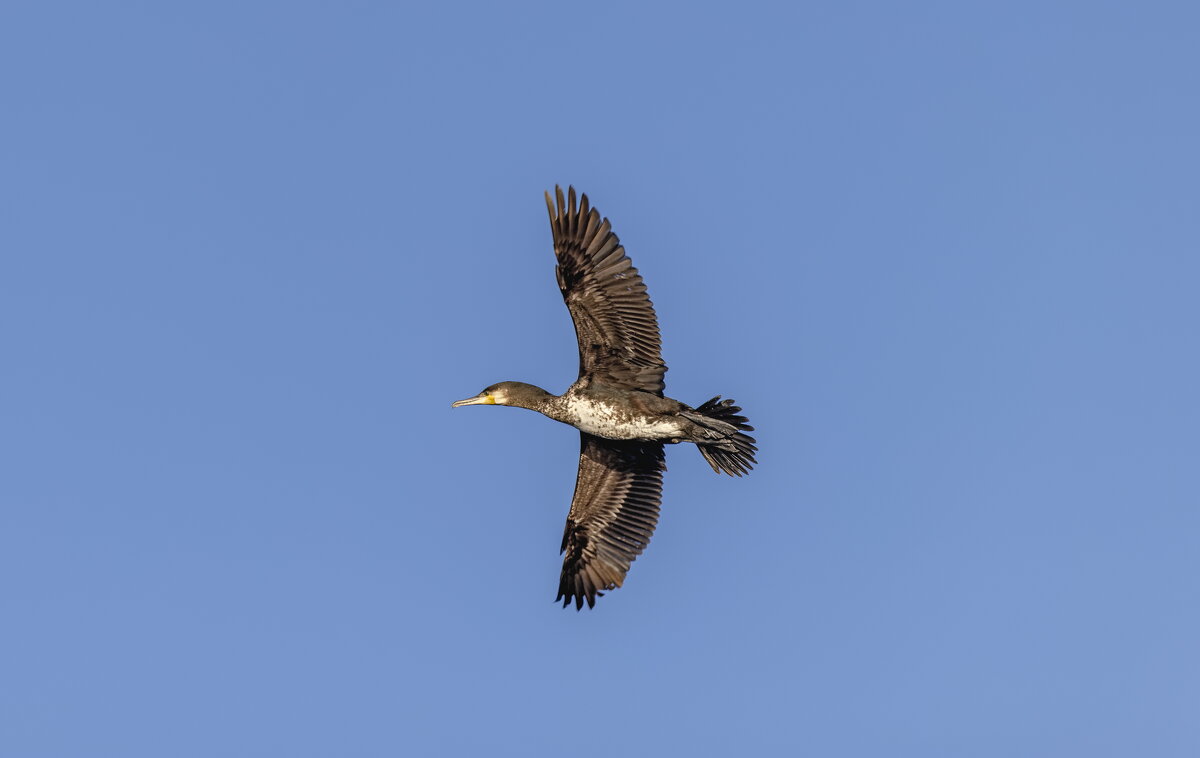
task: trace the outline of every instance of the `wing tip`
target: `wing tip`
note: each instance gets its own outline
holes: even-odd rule
[[[586,193],[578,193],[578,202],[576,188],[569,184],[565,194],[561,185],[555,184],[553,199],[548,189],[544,194],[550,212],[552,220],[575,217],[587,217],[590,206],[590,202]]]
[[[561,586],[554,602],[562,601],[562,608],[568,608],[573,602],[578,613],[586,602],[588,609],[594,609],[596,598],[603,597],[604,593],[591,587],[570,589]],[[562,584],[566,584],[565,577]]]

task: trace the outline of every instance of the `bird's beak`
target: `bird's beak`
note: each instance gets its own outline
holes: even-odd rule
[[[457,401],[452,403],[452,407],[459,407],[480,404],[496,404],[494,396],[490,394],[481,394],[473,397]]]

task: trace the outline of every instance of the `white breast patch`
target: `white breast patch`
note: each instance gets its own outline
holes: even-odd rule
[[[629,414],[626,410],[591,400],[580,399],[573,403],[571,409],[575,418],[575,426],[581,430],[594,435],[612,439],[668,439],[682,436],[681,424],[675,419],[661,419]]]

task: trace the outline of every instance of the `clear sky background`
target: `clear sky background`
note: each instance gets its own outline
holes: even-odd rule
[[[1200,756],[1200,225],[1200,13],[1192,3],[391,4],[387,3],[8,3],[0,11],[0,748],[4,756],[384,756],[433,755]],[[555,606],[561,532],[574,484],[578,433],[527,411],[448,406],[498,380],[525,380],[560,393],[576,376],[575,336],[556,288],[543,190],[572,182],[609,218],[647,282],[661,319],[669,394],[695,404],[719,392],[738,399],[758,429],[759,467],[745,480],[714,476],[694,448],[670,448],[660,529],[622,588],[581,613]]]

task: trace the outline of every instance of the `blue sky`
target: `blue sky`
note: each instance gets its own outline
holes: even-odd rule
[[[0,754],[16,756],[508,755],[1193,756],[1200,752],[1200,478],[1199,311],[1200,15],[1191,4],[1043,3],[597,4],[15,3],[0,9],[0,388]],[[575,378],[574,332],[556,289],[542,191],[571,182],[608,216],[646,280],[661,318],[669,394],[695,404],[718,392],[738,399],[758,429],[760,467],[746,479],[716,478],[693,448],[671,448],[659,531],[622,588],[581,614],[554,606],[561,532],[574,483],[577,433],[524,410],[448,407],[492,382],[515,378],[560,392]]]

